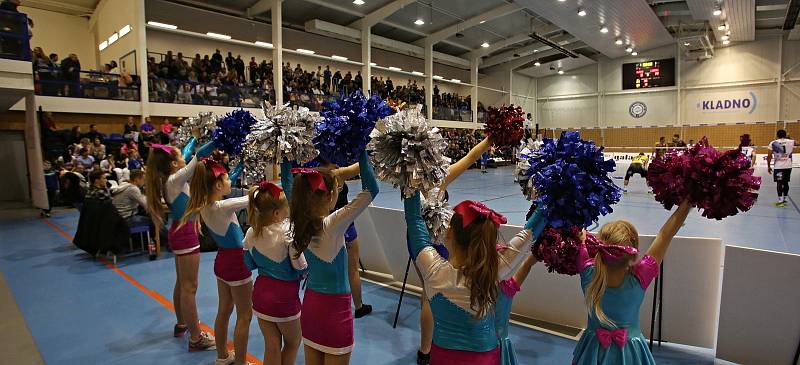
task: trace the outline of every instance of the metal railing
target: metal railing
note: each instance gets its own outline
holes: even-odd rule
[[[31,52],[29,42],[30,36],[28,28],[28,20],[26,15],[18,12],[4,11],[0,10],[0,58],[7,59],[27,61],[31,61]]]
[[[35,91],[37,95],[97,99],[106,99],[132,101],[140,101],[140,96],[138,85],[134,76],[107,73],[92,71],[80,71],[76,73],[65,72],[57,67],[53,67],[48,70],[39,70],[35,72]],[[119,81],[123,78],[122,83]]]

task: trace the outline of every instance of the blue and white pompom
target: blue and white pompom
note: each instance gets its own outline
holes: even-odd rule
[[[573,226],[588,227],[601,216],[613,212],[612,205],[620,201],[620,189],[607,174],[614,171],[616,165],[613,160],[605,160],[602,149],[595,146],[594,142],[581,140],[578,132],[565,132],[557,142],[546,138],[542,147],[529,159],[531,167],[526,174],[532,179],[534,188],[538,196],[536,203],[545,208],[549,226],[556,228],[564,228]]]
[[[231,157],[235,157],[241,154],[243,145],[246,137],[250,132],[252,127],[257,121],[250,112],[243,109],[237,109],[227,114],[223,117],[217,120],[217,127],[212,134],[212,139],[218,149],[226,153]]]
[[[360,155],[365,149],[370,139],[370,134],[374,128],[377,121],[394,113],[386,102],[376,95],[366,98],[359,90],[334,102],[328,102],[324,104],[325,109],[320,113],[321,118],[315,125],[316,134],[313,141],[319,151],[320,155],[329,161],[340,166],[345,166],[357,161]]]

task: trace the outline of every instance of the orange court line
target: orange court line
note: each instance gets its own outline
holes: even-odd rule
[[[175,310],[173,303],[157,292],[146,287],[104,258],[98,258],[100,262],[145,294],[160,304],[174,314]],[[75,239],[59,227],[45,218],[41,220],[51,228],[64,237],[71,241]],[[263,365],[262,361],[261,361],[251,354],[247,353],[246,360],[257,365]],[[205,323],[200,322],[200,329],[213,335],[214,335],[213,329]],[[233,344],[231,341],[227,341],[227,347],[229,351],[233,349]]]

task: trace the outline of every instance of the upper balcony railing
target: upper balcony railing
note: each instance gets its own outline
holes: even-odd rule
[[[7,59],[27,61],[31,61],[31,52],[29,43],[30,35],[28,27],[28,20],[26,15],[21,13],[0,10],[0,58]]]
[[[98,99],[106,99],[130,101],[140,101],[138,81],[136,76],[88,71],[71,72],[57,67],[52,67],[47,69],[42,69],[35,72],[35,91],[37,95]]]

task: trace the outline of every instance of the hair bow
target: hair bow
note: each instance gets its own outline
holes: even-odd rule
[[[211,169],[212,172],[215,178],[217,178],[223,174],[227,174],[228,171],[220,164],[216,160],[206,157],[201,158],[201,162],[203,162],[207,168]]]
[[[298,173],[306,176],[311,187],[314,192],[318,191],[327,192],[328,188],[321,173],[317,170],[312,168],[293,168],[289,171],[294,174]]]
[[[463,228],[465,228],[471,224],[476,218],[483,217],[489,219],[497,226],[507,223],[506,217],[496,212],[482,203],[468,200],[457,205],[454,209],[454,211],[462,216]]]
[[[638,255],[638,249],[632,246],[614,245],[606,244],[594,235],[592,234],[587,234],[586,247],[589,257],[595,257],[599,252],[602,256],[603,262],[612,263],[628,257],[629,256],[634,256]]]
[[[165,145],[161,144],[150,144],[151,149],[160,150],[161,150],[169,154],[173,153],[174,149],[172,146]]]
[[[267,191],[273,198],[278,199],[283,189],[277,185],[269,181],[264,181],[260,182],[258,186],[258,191],[261,192]]]

